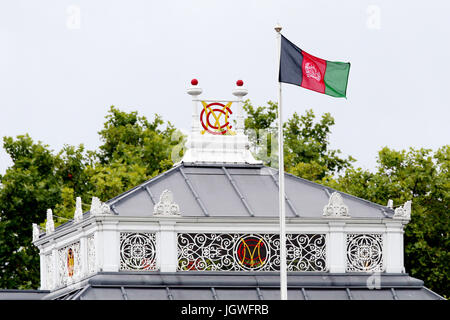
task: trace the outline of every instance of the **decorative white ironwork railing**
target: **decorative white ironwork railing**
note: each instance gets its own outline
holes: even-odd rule
[[[383,263],[383,238],[381,234],[347,234],[347,264],[346,271],[351,272],[379,272],[383,271],[384,264]]]
[[[279,243],[279,234],[233,234],[211,233],[179,233],[178,238],[178,264],[177,271],[189,271],[193,270],[202,271],[278,271],[280,266]],[[288,271],[326,271],[325,234],[287,234],[287,265]]]
[[[157,270],[156,261],[156,235],[153,233],[130,233],[120,233],[120,270],[145,271]]]

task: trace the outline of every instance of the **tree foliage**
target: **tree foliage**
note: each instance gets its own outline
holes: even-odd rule
[[[307,110],[304,115],[293,114],[283,126],[284,146],[284,163],[286,171],[310,180],[320,180],[326,176],[339,172],[344,169],[350,167],[354,160],[352,157],[342,158],[340,150],[330,150],[329,136],[335,119],[328,113],[323,114],[318,122],[314,121],[316,116],[312,110]],[[266,106],[254,107],[248,99],[243,106],[247,116],[245,123],[245,129],[251,144],[251,149],[256,157],[269,166],[278,167],[278,156],[277,103],[269,101]]]
[[[33,222],[42,221],[42,214],[45,214],[47,208],[51,208],[61,202],[60,179],[57,169],[60,165],[60,161],[52,155],[47,146],[40,143],[34,143],[28,135],[18,136],[16,140],[8,137],[4,138],[4,147],[14,162],[13,166],[7,169],[6,174],[0,177],[1,186],[0,194],[0,287],[7,288],[23,288],[37,286],[39,271],[39,262],[37,250],[31,243],[31,226]]]
[[[425,281],[426,286],[445,296],[449,297],[450,255],[449,226],[450,215],[450,145],[441,148],[434,153],[428,149],[414,149],[398,151],[385,147],[379,153],[377,171],[373,172],[361,169],[350,168],[336,180],[329,180],[328,184],[337,189],[386,206],[388,200],[392,199],[397,206],[401,205],[408,200],[412,200],[412,211],[411,220],[405,229],[404,243],[405,247],[405,269],[413,276]]]
[[[163,129],[164,122],[157,114],[151,123],[144,117],[138,116],[136,112],[123,112],[112,106],[109,111],[103,128],[99,133],[102,143],[97,151],[85,151],[84,146],[65,146],[56,154],[45,145],[40,142],[35,143],[28,134],[14,138],[6,136],[3,140],[3,147],[12,159],[13,164],[0,179],[0,288],[37,288],[39,283],[39,256],[37,250],[31,243],[31,223],[39,223],[44,228],[47,208],[53,208],[56,226],[73,218],[76,196],[82,197],[83,209],[88,210],[92,196],[96,196],[105,201],[170,168],[173,164],[171,158],[171,150],[182,138],[182,134],[175,135],[178,139],[171,139],[176,130],[169,122]]]

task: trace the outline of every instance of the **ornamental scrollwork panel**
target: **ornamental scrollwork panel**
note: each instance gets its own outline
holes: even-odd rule
[[[80,242],[76,242],[61,248],[57,250],[57,280],[56,287],[61,287],[80,279],[82,275],[81,272]]]
[[[150,271],[157,270],[156,261],[156,235],[153,233],[120,233],[120,270],[137,271]]]
[[[53,256],[51,253],[46,255],[45,256],[44,260],[45,258],[46,274],[46,288],[53,288]]]
[[[231,234],[209,233],[180,233],[178,237],[178,271],[278,271],[280,267],[279,243],[279,234]],[[325,250],[325,235],[316,234],[312,235],[287,234],[287,257],[288,271],[322,271],[326,269]]]
[[[382,272],[384,267],[383,260],[383,238],[381,234],[347,234],[347,265],[346,270],[349,272]]]
[[[287,271],[326,271],[326,257],[325,234],[287,234],[286,237],[287,259]]]

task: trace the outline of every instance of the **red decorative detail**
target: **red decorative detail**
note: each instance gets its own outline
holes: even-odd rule
[[[68,173],[68,178],[70,179],[74,178],[73,177],[71,173]]]
[[[67,254],[67,264],[68,276],[71,277],[73,276],[74,272],[74,261],[75,259],[73,251],[70,247]]]
[[[326,70],[327,65],[326,60],[313,56],[303,51],[302,70],[303,76],[301,86],[308,89],[321,93],[325,93],[325,87],[324,78]]]
[[[194,86],[198,84],[198,80],[194,78],[194,79],[191,80],[191,85],[195,85]]]
[[[225,109],[225,105],[221,103],[215,102],[216,103],[211,103],[206,106],[207,111],[206,118],[206,125],[203,120],[203,116],[205,112],[205,108],[201,111],[200,118],[201,123],[203,128],[207,131],[212,134],[219,135],[224,135],[228,130],[232,128],[229,124],[228,119],[228,115],[232,113],[231,109],[227,107]],[[210,117],[213,113],[217,116],[219,115],[215,112],[219,112],[225,115],[225,123],[219,127],[211,124]],[[224,108],[222,109],[217,108],[213,109],[211,107],[216,105]],[[217,131],[210,130],[210,128],[211,128]]]
[[[199,270],[198,267],[199,262],[201,265],[202,261],[203,260],[196,258],[198,259],[193,260],[189,260],[188,262],[188,266],[187,264],[186,269],[190,271],[191,270]],[[201,272],[201,267],[200,270]]]
[[[245,267],[250,269],[262,267],[265,263],[267,259],[268,255],[267,245],[265,243],[263,239],[255,236],[250,236],[242,238],[237,248],[237,254],[240,264]]]
[[[243,86],[244,82],[241,80],[237,80],[236,85],[239,86]]]

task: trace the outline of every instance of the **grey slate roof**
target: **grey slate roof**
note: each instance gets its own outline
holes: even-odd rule
[[[5,290],[0,290],[0,300],[37,300],[41,299],[47,295],[48,295],[50,291],[44,290],[23,290],[7,289],[3,289]]]
[[[168,171],[108,201],[114,213],[123,216],[147,216],[152,215],[154,206],[159,200],[161,194],[166,188],[173,192],[174,200],[180,207],[182,216],[239,217],[278,217],[278,170],[260,165],[237,165],[233,166],[180,164]],[[329,197],[334,189],[285,173],[286,217],[321,218],[323,207],[328,204]],[[349,212],[352,218],[372,218],[376,219],[392,217],[394,213],[392,209],[340,192],[345,203],[349,208]]]
[[[74,290],[60,290],[47,295],[43,299],[88,300],[188,300],[278,300],[280,296],[279,291],[279,273],[250,272],[191,272],[163,273],[153,272],[131,273],[119,272],[121,273],[100,273],[88,279],[83,286]],[[288,278],[288,298],[294,300],[433,300],[443,298],[424,287],[422,281],[411,277],[406,274],[394,275],[384,274],[380,275],[380,286],[370,290],[367,285],[368,275],[289,273]]]
[[[108,273],[104,272],[97,274],[82,282],[82,285],[74,289],[65,288],[52,292],[41,290],[0,290],[0,300],[187,300],[278,300],[280,296],[279,291],[279,274],[271,272],[182,272],[170,273],[148,272],[124,272]],[[423,286],[423,281],[411,277],[406,274],[380,274],[379,286],[372,289],[368,288],[368,279],[370,275],[355,274],[295,273],[288,273],[288,299],[293,300],[443,300],[442,297]]]

